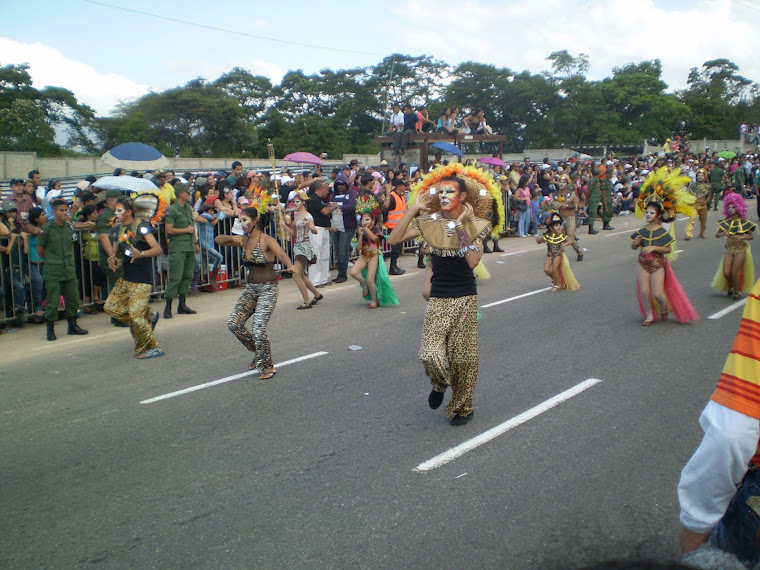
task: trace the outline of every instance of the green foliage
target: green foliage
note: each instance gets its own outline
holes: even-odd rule
[[[373,138],[380,133],[393,101],[407,102],[417,107],[426,104],[434,121],[446,106],[461,108],[460,117],[476,109],[483,109],[492,128],[508,137],[506,151],[565,145],[638,143],[645,139],[660,141],[675,134],[714,138],[735,138],[740,121],[760,122],[760,102],[756,85],[739,74],[738,66],[726,59],[711,60],[690,71],[687,90],[668,94],[659,59],[614,67],[612,76],[599,81],[588,81],[589,56],[561,50],[549,54],[552,72],[535,74],[469,61],[455,67],[429,56],[390,55],[374,66],[338,70],[324,69],[309,76],[300,70],[288,71],[279,85],[238,66],[211,82],[199,77],[182,86],[147,95],[119,107],[113,117],[95,117],[92,109],[79,103],[70,91],[57,87],[34,89],[26,64],[0,67],[0,150],[34,150],[47,156],[63,152],[54,142],[55,132],[68,132],[68,147],[99,153],[127,141],[151,143],[168,156],[267,156],[266,141],[271,138],[278,156],[297,151],[326,152],[332,158],[347,153],[375,153],[378,149]]]

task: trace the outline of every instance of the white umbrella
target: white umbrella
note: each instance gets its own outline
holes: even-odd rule
[[[96,181],[92,186],[106,190],[118,190],[123,192],[132,193],[157,192],[158,188],[149,179],[137,178],[130,176],[105,176]]]

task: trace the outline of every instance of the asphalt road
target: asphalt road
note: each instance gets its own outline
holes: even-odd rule
[[[57,343],[44,342],[44,328],[32,326],[0,338],[3,365],[0,374],[0,566],[7,568],[137,567],[142,568],[571,568],[607,558],[673,558],[677,556],[678,512],[676,489],[679,473],[701,436],[697,418],[713,389],[738,326],[741,308],[715,320],[706,318],[735,302],[710,291],[709,283],[722,255],[721,239],[683,241],[683,220],[676,223],[682,252],[674,270],[702,318],[691,326],[668,322],[642,328],[635,296],[636,253],[629,249],[629,233],[642,224],[633,216],[614,218],[615,231],[589,237],[581,230],[587,258],[572,265],[583,288],[577,292],[541,292],[480,309],[480,377],[475,395],[475,417],[467,426],[450,427],[442,409],[431,411],[426,403],[430,388],[417,357],[425,303],[421,296],[422,274],[411,255],[401,260],[408,273],[392,280],[402,305],[368,312],[355,283],[324,288],[325,300],[311,311],[295,311],[298,299],[293,282],[285,281],[269,330],[276,363],[309,357],[280,367],[275,378],[262,382],[255,374],[154,401],[157,397],[245,372],[251,357],[225,327],[238,290],[190,298],[200,314],[159,321],[157,333],[166,357],[136,362],[128,330],[109,327],[105,315],[80,319],[89,337],[67,337],[61,323]],[[546,249],[531,239],[502,239],[507,253],[483,256],[493,278],[478,284],[480,306],[545,289],[549,283],[541,268]],[[503,433],[447,462],[438,456],[500,425]],[[541,404],[589,379],[601,380],[546,410]],[[711,232],[717,213],[710,212]]]

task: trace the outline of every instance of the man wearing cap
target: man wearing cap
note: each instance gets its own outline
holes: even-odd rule
[[[10,182],[12,193],[10,199],[17,207],[18,212],[17,217],[20,227],[22,231],[27,231],[28,221],[28,212],[35,205],[29,195],[24,192],[23,183],[23,179],[13,178]]]
[[[402,220],[407,210],[406,203],[404,196],[407,188],[403,180],[395,180],[387,201],[385,205],[388,211],[388,217],[384,225],[392,231],[401,220]],[[399,243],[391,246],[390,256],[390,266],[388,272],[391,275],[401,275],[405,273],[405,270],[398,267],[398,259],[402,252],[403,243]]]
[[[174,298],[179,297],[178,314],[196,314],[195,310],[190,309],[185,302],[192,281],[195,264],[196,249],[200,252],[195,233],[195,220],[202,220],[193,209],[190,203],[191,198],[189,188],[183,184],[178,184],[175,190],[177,197],[176,202],[168,208],[165,219],[165,225],[166,233],[169,239],[169,270],[168,281],[164,295],[166,302],[163,316],[167,319],[172,318],[172,304]]]
[[[341,283],[347,281],[347,274],[351,242],[357,230],[356,202],[358,195],[357,191],[350,187],[345,179],[341,178],[334,181],[334,202],[339,204],[343,219],[343,230],[331,233],[330,236],[337,263],[337,276],[332,282]]]
[[[37,252],[40,258],[44,258],[45,264],[43,275],[47,292],[46,308],[44,316],[47,324],[47,341],[56,341],[54,324],[58,317],[60,297],[63,296],[65,303],[65,316],[68,321],[67,335],[86,335],[89,331],[79,328],[76,318],[81,300],[79,296],[74,253],[74,228],[67,220],[69,214],[66,202],[61,199],[55,199],[51,202],[54,218],[43,226],[37,240]]]
[[[152,181],[159,189],[159,195],[168,205],[176,201],[175,190],[169,182],[169,173],[161,169],[157,169],[152,174],[153,178]]]

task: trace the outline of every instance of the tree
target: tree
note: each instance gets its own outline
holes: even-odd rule
[[[0,68],[0,141],[4,150],[35,151],[45,155],[57,155],[61,153],[61,147],[54,142],[56,130],[68,135],[68,145],[89,148],[90,142],[86,132],[94,117],[94,111],[89,107],[78,102],[72,92],[59,87],[50,87],[40,90],[33,87],[28,64],[11,64]]]
[[[588,55],[581,53],[575,58],[565,49],[560,51],[552,52],[547,59],[551,61],[555,76],[559,79],[566,79],[577,76],[584,76],[589,68],[590,64]]]
[[[258,124],[262,122],[266,109],[274,103],[273,87],[271,81],[265,76],[251,74],[248,70],[236,67],[219,77],[212,85],[221,89],[237,101],[245,114],[247,120],[253,124]]]

